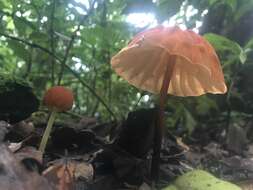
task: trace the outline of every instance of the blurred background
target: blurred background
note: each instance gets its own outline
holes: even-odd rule
[[[0,72],[8,73],[28,80],[32,85],[36,94],[41,97],[46,89],[52,85],[61,84],[72,88],[75,94],[75,103],[73,111],[76,114],[94,117],[101,121],[105,121],[115,117],[119,119],[125,118],[128,112],[140,108],[150,108],[154,107],[156,100],[155,96],[144,91],[138,90],[116,75],[111,68],[110,63],[111,57],[127,44],[136,33],[158,25],[171,26],[177,25],[183,29],[190,29],[204,36],[216,49],[222,65],[228,89],[228,93],[224,95],[206,95],[199,97],[193,97],[181,98],[170,96],[167,105],[167,126],[175,129],[180,134],[188,134],[195,130],[213,130],[222,132],[232,126],[240,127],[250,135],[253,111],[253,0],[0,0]]]

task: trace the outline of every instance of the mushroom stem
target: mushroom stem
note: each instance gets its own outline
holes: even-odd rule
[[[57,113],[55,110],[53,110],[50,115],[47,125],[46,129],[44,133],[40,144],[39,149],[42,153],[43,154],[45,150],[46,145],[51,131],[52,129],[53,124],[55,120]]]
[[[154,181],[158,181],[159,179],[159,174],[160,158],[160,154],[162,141],[164,130],[164,122],[165,124],[164,117],[164,112],[165,106],[167,99],[167,94],[172,74],[175,63],[175,56],[170,56],[169,60],[167,63],[166,69],[163,80],[162,86],[160,92],[159,105],[157,119],[155,125],[154,143],[153,148],[153,153],[151,167],[151,177]]]

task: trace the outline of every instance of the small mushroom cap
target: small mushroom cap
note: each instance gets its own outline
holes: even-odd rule
[[[166,64],[170,64],[169,60],[175,55],[175,65],[173,68],[170,84],[167,93],[178,96],[198,96],[206,93],[221,94],[226,92],[227,88],[225,83],[223,74],[218,57],[215,52],[214,48],[202,37],[192,31],[186,30],[184,31],[177,27],[166,27],[160,26],[153,29],[148,30],[136,35],[130,43],[111,59],[111,64],[116,73],[136,87],[153,93],[159,93],[161,89],[166,69]]]
[[[66,111],[71,109],[73,104],[74,99],[72,91],[62,86],[55,86],[49,89],[48,89],[44,96],[43,101],[44,104],[51,110],[62,111]]]

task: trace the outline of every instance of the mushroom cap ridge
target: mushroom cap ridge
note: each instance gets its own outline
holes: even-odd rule
[[[166,27],[161,26],[148,30],[136,35],[130,43],[111,59],[111,64],[116,73],[136,87],[153,93],[159,93],[161,88],[163,79],[166,69],[166,64],[169,64],[170,56],[176,56],[176,62],[172,72],[171,81],[168,90],[168,94],[179,96],[198,96],[206,93],[221,94],[226,92],[227,88],[225,83],[223,74],[218,57],[213,48],[204,38],[192,31],[187,30],[183,31],[177,27]]]

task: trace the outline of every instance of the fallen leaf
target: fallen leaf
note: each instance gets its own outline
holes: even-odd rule
[[[18,142],[20,143],[10,143],[8,146],[9,149],[13,152],[15,152],[19,150],[22,146],[23,142]]]
[[[55,163],[42,173],[47,179],[55,184],[57,188],[57,190],[70,190],[75,189],[74,186],[75,182],[80,179],[80,180],[84,180],[86,182],[91,181],[93,177],[94,173],[93,168],[91,165],[84,162],[68,161],[65,160],[65,164],[63,160],[59,160],[59,161]]]
[[[32,158],[36,160],[41,164],[42,164],[43,156],[42,152],[38,150],[33,147],[29,146],[27,146],[17,151],[15,155],[20,159],[18,160],[22,160],[28,158]]]
[[[8,148],[5,144],[0,144],[0,163],[1,169],[0,174],[0,189],[3,190],[35,190],[33,189],[40,190],[54,190],[54,189],[43,176],[41,176],[36,172],[31,171],[26,169],[16,157]]]

